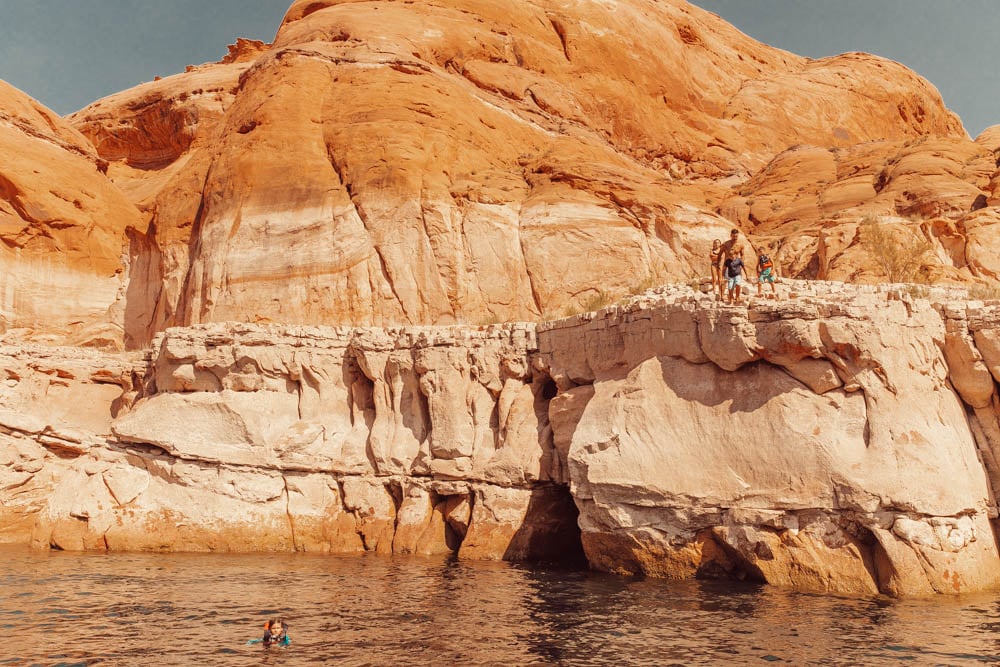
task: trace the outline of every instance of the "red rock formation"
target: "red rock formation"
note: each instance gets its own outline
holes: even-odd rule
[[[926,258],[923,278],[929,282],[965,282],[994,276],[978,268],[983,252],[967,242],[966,221],[983,216],[974,212],[986,207],[987,188],[996,169],[995,156],[980,144],[959,137],[923,137],[913,140],[872,142],[834,150],[813,146],[796,146],[776,156],[766,167],[736,189],[719,210],[747,230],[756,243],[769,248],[789,276],[878,283],[886,278],[870,263],[858,233],[859,223],[870,219],[909,228],[911,233],[931,244],[933,250]]]
[[[150,224],[132,235],[133,262],[142,278],[130,288],[127,336],[136,346],[167,325],[233,319],[314,323],[473,322],[535,318],[659,281],[684,280],[704,273],[706,248],[733,223],[743,226],[801,276],[878,279],[858,255],[851,231],[863,215],[928,216],[950,220],[988,184],[983,147],[972,144],[932,86],[899,64],[860,53],[813,61],[757,43],[714,16],[684,2],[526,3],[452,1],[441,4],[301,0],[291,6],[272,46],[237,44],[226,60],[120,94],[75,114],[73,121],[115,165],[109,174],[150,214]],[[944,160],[969,160],[933,181],[910,177],[941,162],[922,136],[949,147]],[[940,251],[941,276],[966,281],[977,274],[948,264]],[[959,252],[955,235],[948,231],[949,257]],[[830,232],[844,241],[826,245]]]
[[[0,297],[3,301],[0,321],[3,331],[17,329],[23,335],[120,349],[122,342],[122,315],[125,278],[123,252],[125,229],[140,222],[139,212],[103,175],[108,163],[100,160],[89,142],[62,119],[7,84],[0,82],[0,266]]]
[[[214,147],[220,141],[226,112],[238,91],[240,78],[250,65],[246,60],[258,47],[231,47],[232,61],[202,66],[184,74],[164,78],[98,101],[69,118],[92,141],[101,157],[111,163],[107,175],[145,214],[145,221],[130,228],[127,241],[132,262],[125,309],[125,339],[129,348],[146,344],[153,333],[179,321],[177,307],[187,279],[191,239],[202,208],[205,181]]]
[[[235,44],[229,45],[227,55],[217,64],[229,64],[253,61],[270,47],[270,45],[258,40],[254,40],[242,38],[238,38]]]
[[[903,292],[794,283],[798,299],[720,310],[712,298],[677,286],[612,309],[552,323],[487,327],[360,329],[213,323],[159,334],[166,326],[229,320],[322,324],[482,322],[546,316],[660,283],[704,276],[708,246],[735,224],[792,276],[882,282],[890,272],[873,243],[920,250],[914,276],[938,282],[998,281],[1000,129],[992,128],[972,142],[929,84],[896,63],[858,53],[812,61],[759,44],[682,0],[574,2],[300,0],[292,5],[272,46],[241,39],[224,59],[108,97],[71,116],[77,131],[15,90],[0,87],[0,233],[5,325],[42,337],[110,347],[150,345],[153,353],[131,359],[6,345],[0,360],[0,539],[77,549],[259,549],[457,554],[470,558],[531,558],[575,540],[595,568],[669,576],[743,575],[787,586],[857,593],[961,592],[996,587],[1000,565],[991,523],[1000,476],[998,309],[937,288],[932,305]]]

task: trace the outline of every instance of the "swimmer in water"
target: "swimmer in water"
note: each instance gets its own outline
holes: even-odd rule
[[[282,646],[286,646],[290,644],[290,639],[287,634],[288,626],[281,618],[277,618],[269,620],[265,625],[265,632],[262,640],[265,648],[267,648],[274,644]]]

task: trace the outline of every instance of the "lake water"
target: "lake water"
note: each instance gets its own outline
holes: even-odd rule
[[[722,664],[955,665],[1000,662],[1000,595],[921,600],[859,599],[801,594],[764,587],[705,582],[671,582],[505,564],[381,556],[75,554],[0,547],[4,571],[0,576],[0,665],[504,665],[718,665]],[[261,635],[266,618],[281,615],[290,624],[291,647],[266,649],[246,642]]]

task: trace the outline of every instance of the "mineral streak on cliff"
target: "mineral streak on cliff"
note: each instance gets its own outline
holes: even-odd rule
[[[995,382],[1000,375],[1000,303],[948,301],[940,288],[925,300],[896,289],[857,288],[829,283],[796,283],[793,299],[730,308],[686,287],[662,287],[617,307],[539,325],[365,329],[216,324],[167,330],[146,353],[129,359],[76,351],[4,349],[0,362],[7,376],[0,419],[1,539],[69,549],[455,553],[464,558],[519,560],[573,556],[582,549],[594,569],[659,576],[748,578],[807,590],[904,595],[982,590],[1000,586],[1000,557],[993,529],[1000,440]],[[80,408],[83,404],[105,406],[103,420]]]

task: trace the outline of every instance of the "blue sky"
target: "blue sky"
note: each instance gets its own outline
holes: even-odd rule
[[[95,100],[154,78],[182,72],[187,65],[220,60],[239,36],[271,41],[292,0],[0,0],[0,77],[61,114],[71,113]]]
[[[898,61],[932,82],[942,95],[947,106],[960,115],[967,130],[973,138],[989,125],[1000,124],[1000,0],[693,0],[694,4],[717,14],[753,38],[800,55],[818,58],[850,51],[865,51]]]
[[[292,0],[0,0],[0,77],[60,113],[70,113],[99,98],[154,78],[183,71],[185,65],[216,61],[239,35],[270,41]],[[753,38],[804,56],[822,57],[856,49],[898,60],[930,80],[940,90],[948,107],[959,113],[973,138],[988,125],[1000,123],[1000,0],[694,0],[695,4],[716,13]]]

